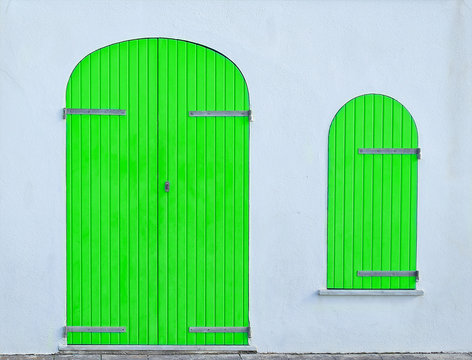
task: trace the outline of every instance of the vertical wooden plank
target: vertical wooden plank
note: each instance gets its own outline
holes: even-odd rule
[[[381,269],[386,271],[391,270],[392,220],[392,155],[381,155],[383,164],[382,169],[382,209],[382,230],[381,234],[382,250]],[[387,148],[392,148],[392,124],[393,106],[392,99],[387,97],[383,97],[383,136],[382,147]],[[391,279],[388,277],[381,277],[381,287],[385,289],[389,289]]]
[[[128,110],[129,124],[129,156],[129,241],[129,314],[129,343],[136,345],[139,341],[138,333],[139,329],[139,296],[138,292],[139,276],[139,270],[138,266],[139,262],[139,235],[138,231],[139,215],[138,211],[139,203],[138,185],[139,181],[138,174],[138,130],[140,122],[138,95],[138,63],[139,59],[138,50],[138,42],[135,40],[129,42],[129,99]]]
[[[216,293],[215,286],[216,266],[215,243],[217,223],[216,222],[216,212],[215,208],[216,202],[216,119],[213,117],[208,117],[206,121],[206,175],[206,196],[205,212],[206,226],[205,230],[206,236],[206,310],[206,326],[217,326],[215,313],[216,305]],[[216,93],[215,84],[216,80],[215,75],[215,52],[206,52],[206,110],[215,110],[216,105],[215,102]],[[209,332],[206,336],[206,344],[216,344],[216,339],[215,334]]]
[[[400,261],[401,253],[400,249],[401,223],[401,191],[401,163],[404,157],[411,157],[411,155],[394,155],[392,158],[392,172],[391,179],[392,183],[391,204],[391,263],[390,268],[392,271],[397,270],[402,270],[400,266]],[[392,147],[397,148],[402,148],[402,105],[394,100],[393,102],[392,133]],[[390,289],[400,289],[400,277],[392,277],[390,280]]]
[[[137,314],[138,328],[137,343],[148,343],[149,316],[148,318],[148,302],[149,298],[148,289],[148,239],[149,196],[148,189],[149,172],[148,161],[148,81],[148,39],[142,39],[137,42],[137,74],[137,98],[136,102],[138,111],[136,148],[137,174],[137,195],[137,260]]]
[[[352,288],[354,275],[353,262],[354,251],[353,246],[353,241],[354,233],[353,229],[354,221],[354,198],[353,194],[355,181],[354,174],[354,161],[355,121],[355,101],[351,101],[346,104],[344,123],[344,171],[344,201],[343,205],[344,213],[343,259],[343,287]]]
[[[127,109],[127,114],[119,123],[119,209],[119,250],[120,256],[119,265],[120,287],[119,285],[120,297],[120,326],[130,327],[130,303],[129,299],[130,291],[130,231],[130,214],[129,210],[130,196],[130,147],[129,136],[130,128],[129,87],[130,82],[129,75],[129,42],[119,43],[119,103],[120,109]],[[130,332],[119,334],[120,344],[130,344]]]
[[[186,344],[187,334],[186,323],[187,313],[187,285],[187,258],[186,254],[187,250],[187,241],[186,237],[187,225],[187,168],[186,164],[187,156],[187,118],[188,114],[186,110],[186,65],[186,44],[178,40],[176,44],[177,49],[175,66],[177,74],[176,91],[177,137],[176,141],[177,169],[177,270],[177,344]]]
[[[70,202],[68,205],[71,217],[70,222],[71,247],[71,268],[72,283],[67,283],[71,293],[66,300],[72,303],[72,313],[68,314],[67,325],[79,326],[82,325],[83,310],[81,305],[82,301],[82,245],[81,208],[82,202],[81,198],[82,194],[81,171],[81,137],[82,129],[81,116],[67,116],[68,128],[70,131],[70,161],[67,165],[70,176],[70,187],[67,189],[70,194]],[[71,97],[68,106],[77,108],[81,106],[81,101],[82,97],[81,88],[82,62],[77,67],[71,77],[70,82]],[[81,342],[81,333],[68,334],[68,343],[76,344]]]
[[[224,148],[224,226],[224,304],[224,322],[226,326],[234,326],[234,229],[234,217],[235,195],[234,191],[235,161],[235,154],[234,150],[235,142],[234,135],[235,117],[224,117],[224,137],[225,141]],[[234,66],[224,58],[225,63],[224,68],[224,110],[234,110]],[[226,333],[224,339],[225,344],[234,344],[234,334]]]
[[[90,154],[89,172],[90,190],[90,250],[91,306],[91,326],[99,326],[101,321],[101,299],[100,266],[101,259],[100,246],[101,241],[100,236],[100,205],[100,178],[101,174],[100,161],[100,115],[91,115],[90,120],[89,148]],[[101,52],[97,51],[90,55],[90,108],[100,108],[100,62]],[[101,334],[95,333],[91,333],[91,344],[100,344]]]
[[[72,149],[71,142],[72,138],[71,129],[71,123],[70,118],[66,120],[66,203],[66,273],[66,324],[73,324],[74,322],[73,301],[74,303],[73,292],[73,276],[74,272],[73,261],[72,216],[72,173],[71,169],[72,155]],[[70,107],[72,95],[72,82],[69,78],[66,91],[66,107]],[[67,334],[67,340],[69,343],[73,340],[71,334]]]
[[[335,214],[334,246],[335,250],[334,271],[334,288],[344,288],[344,280],[343,276],[344,272],[344,241],[345,237],[344,230],[345,217],[344,208],[344,195],[345,173],[345,125],[346,109],[344,106],[338,113],[336,117],[336,132],[335,167],[335,204],[334,208]]]
[[[74,305],[75,301],[74,276],[77,270],[74,266],[74,231],[73,227],[74,213],[74,209],[72,200],[73,198],[72,164],[73,155],[72,138],[73,140],[71,117],[66,117],[66,190],[67,194],[66,199],[67,202],[66,207],[66,262],[67,275],[66,280],[66,325],[73,324],[75,318]],[[71,107],[72,99],[72,85],[74,72],[69,79],[66,89],[66,107]],[[73,334],[67,334],[66,341],[71,344],[73,340]]]
[[[243,283],[244,287],[243,292],[243,326],[249,326],[249,142],[250,138],[249,129],[249,121],[243,122],[244,134],[244,138],[243,142],[244,146],[243,150],[244,156],[244,166],[243,175],[244,173],[243,186],[244,189],[243,194],[243,250]],[[249,110],[249,96],[247,87],[244,85],[244,109]],[[243,334],[244,344],[248,344],[248,334]]]
[[[196,345],[196,334],[188,332],[188,326],[195,326],[197,319],[197,273],[203,270],[197,266],[197,241],[196,224],[198,215],[196,198],[197,196],[197,179],[196,175],[197,160],[196,155],[197,151],[196,134],[198,118],[192,118],[188,116],[188,111],[196,108],[196,45],[184,42],[186,50],[186,86],[184,89],[179,89],[179,91],[186,91],[186,104],[182,105],[182,120],[187,124],[186,135],[186,170],[187,174],[186,179],[186,219],[187,217],[186,240],[187,245],[186,252],[186,280],[187,284],[186,289],[186,304],[187,314],[183,331],[187,336],[186,343],[190,345]]]
[[[110,305],[111,301],[110,292],[110,281],[111,277],[110,268],[110,236],[111,229],[116,229],[111,224],[110,210],[111,170],[110,127],[110,116],[102,116],[95,116],[94,123],[96,127],[96,135],[97,139],[96,152],[97,161],[93,166],[95,172],[98,194],[94,195],[99,199],[94,204],[99,208],[93,219],[99,226],[95,231],[99,241],[96,241],[97,251],[97,264],[96,275],[100,280],[96,282],[100,289],[93,294],[99,303],[100,315],[97,326],[105,326],[110,324]],[[109,46],[97,52],[99,56],[95,70],[94,83],[96,87],[96,102],[91,105],[95,108],[110,108],[109,93]],[[104,333],[98,335],[93,343],[100,344],[110,344],[110,334]]]
[[[404,156],[401,160],[401,208],[400,231],[400,254],[400,269],[405,270],[410,270],[410,243],[411,211],[410,207],[411,201],[411,168],[412,156]],[[401,116],[402,124],[401,128],[402,132],[401,137],[402,143],[402,147],[407,148],[412,148],[412,141],[411,131],[412,129],[410,116],[405,108],[403,108]],[[400,288],[405,289],[409,288],[410,278],[400,278]]]
[[[373,177],[374,155],[362,155],[364,172],[363,191],[363,222],[362,263],[362,270],[368,271],[373,270],[373,215],[373,198],[374,186],[375,186]],[[367,95],[362,97],[365,103],[364,108],[365,113],[364,118],[364,148],[374,148],[374,95]],[[362,280],[362,288],[368,289],[372,288],[372,278],[368,277],[364,277]]]
[[[206,326],[205,312],[206,300],[206,276],[207,272],[206,263],[206,211],[205,213],[206,204],[206,126],[208,119],[204,118],[199,119],[195,118],[196,144],[196,213],[198,214],[196,220],[196,311],[195,326]],[[200,46],[196,46],[196,55],[195,102],[194,106],[196,110],[202,111],[206,110],[206,88],[207,84],[206,77],[206,50]],[[205,333],[197,333],[194,341],[197,344],[205,344]]]
[[[234,307],[233,325],[236,326],[240,325],[245,327],[244,308],[244,253],[243,251],[245,242],[244,233],[244,168],[245,164],[244,153],[244,147],[245,143],[244,139],[245,127],[248,123],[248,117],[235,117],[233,121],[234,123],[234,224],[234,252],[233,256],[234,266],[234,295],[233,299]],[[245,82],[238,70],[234,68],[234,109],[246,109],[245,104]],[[244,344],[246,334],[237,332],[234,336],[234,344]]]
[[[92,324],[91,279],[91,239],[90,208],[91,204],[90,191],[90,136],[91,116],[87,115],[81,115],[80,120],[81,132],[80,136],[81,144],[81,230],[82,277],[81,279],[82,285],[82,298],[81,302],[82,308],[82,315],[81,324]],[[88,57],[83,60],[81,83],[81,107],[86,108],[90,108],[90,74],[91,59]],[[82,333],[81,343],[86,344],[91,344],[91,334]]]
[[[148,288],[148,308],[149,326],[148,324],[149,337],[148,344],[158,344],[158,240],[159,242],[158,233],[158,65],[158,43],[157,39],[148,39],[148,58],[147,62],[148,84],[147,89],[148,99],[147,103],[148,111],[148,130],[147,135],[148,157],[147,165],[148,171],[148,235]]]
[[[169,207],[168,195],[164,190],[164,184],[169,178],[169,163],[170,155],[168,149],[169,142],[168,135],[169,130],[168,117],[168,84],[169,80],[168,65],[168,41],[163,39],[158,39],[158,60],[157,64],[158,72],[158,103],[157,107],[158,115],[158,170],[157,174],[158,178],[157,190],[158,196],[158,344],[168,344],[169,303],[168,299],[169,283]]]
[[[109,267],[108,271],[110,275],[110,288],[109,295],[110,303],[109,310],[110,312],[108,326],[120,326],[120,233],[120,184],[120,127],[125,118],[116,116],[108,116],[104,121],[106,128],[103,124],[101,130],[103,140],[107,140],[105,145],[109,150],[108,179],[108,206],[110,221],[108,231]],[[119,89],[119,45],[117,44],[109,47],[108,57],[102,57],[102,67],[109,67],[109,74],[103,74],[101,83],[102,101],[107,98],[106,104],[102,105],[105,108],[120,108]],[[119,340],[120,334],[110,334],[110,344],[119,344]],[[102,180],[102,184],[106,183]]]
[[[364,206],[363,202],[364,198],[364,156],[357,153],[359,148],[364,147],[364,124],[365,108],[364,110],[365,101],[365,97],[360,97],[354,100],[354,120],[353,129],[354,145],[352,150],[354,172],[353,175],[354,180],[353,185],[353,213],[352,217],[353,221],[353,256],[352,275],[353,279],[352,283],[352,287],[356,289],[361,289],[363,285],[363,279],[357,276],[357,271],[363,270],[363,245],[364,235],[363,222]]]
[[[410,270],[416,270],[417,244],[417,205],[418,169],[418,160],[416,156],[411,156],[411,182],[410,189],[411,187],[410,216],[410,224],[411,222],[410,231]],[[418,138],[417,129],[413,120],[410,115],[411,122],[410,120],[411,128],[411,147],[415,148],[418,147]],[[409,287],[413,289],[416,287],[416,279],[413,277],[409,277]]]
[[[180,189],[178,174],[178,124],[176,120],[178,116],[177,109],[178,106],[177,101],[178,97],[177,86],[177,42],[173,40],[168,40],[168,68],[167,99],[168,113],[167,117],[168,121],[168,178],[165,180],[170,182],[171,190],[166,194],[168,198],[168,266],[168,340],[168,344],[178,344],[178,298],[179,294],[178,271],[178,229],[179,225],[178,212],[178,204],[177,200]]]
[[[372,251],[372,266],[373,270],[381,270],[382,248],[382,209],[383,167],[382,156],[384,155],[376,156],[372,155],[373,159],[373,199],[372,212],[373,216],[372,220],[373,224],[372,229],[373,234]],[[383,121],[379,121],[378,119],[383,119],[383,98],[378,95],[374,95],[374,102],[373,106],[374,110],[373,121],[373,148],[379,148],[383,147]],[[381,279],[378,277],[372,277],[372,288],[379,289],[381,285]]]
[[[215,280],[216,284],[215,289],[215,307],[216,326],[225,326],[225,312],[225,290],[224,286],[225,276],[225,224],[224,220],[225,212],[225,139],[225,117],[216,117],[215,134],[215,200],[215,222],[216,226],[215,235],[215,261],[216,271]],[[215,88],[216,86],[215,99],[216,109],[220,109],[225,107],[225,99],[224,95],[225,85],[225,68],[224,60],[216,54],[215,59]],[[216,333],[215,338],[216,344],[224,344],[225,338],[225,333]]]
[[[337,125],[338,123],[336,115],[331,124],[329,129],[328,142],[328,192],[327,196],[328,208],[328,213],[327,217],[328,221],[327,228],[327,288],[335,288],[335,276],[336,254],[335,248],[336,242],[335,232],[336,230],[336,214],[335,210],[336,198],[336,152],[337,146],[336,141]]]

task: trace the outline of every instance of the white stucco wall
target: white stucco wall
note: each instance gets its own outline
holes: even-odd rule
[[[250,317],[253,337],[251,342],[262,352],[472,351],[472,31],[472,1],[458,1],[178,1],[0,1],[0,6],[0,353],[49,353],[57,351],[65,321],[65,122],[61,118],[66,82],[71,71],[83,56],[96,49],[114,42],[141,37],[167,37],[189,40],[212,47],[234,60],[247,78],[255,121],[251,126]],[[426,292],[423,297],[319,297],[316,290],[326,287],[326,230],[327,136],[331,118],[344,103],[355,96],[371,92],[390,95],[404,104],[417,122],[423,155],[419,165],[418,262],[421,278],[418,287]]]

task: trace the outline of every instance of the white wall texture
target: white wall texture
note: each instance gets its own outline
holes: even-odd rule
[[[472,351],[472,1],[374,1],[370,0],[302,1],[166,1],[0,0],[0,353],[56,353],[65,323],[65,122],[61,118],[67,80],[74,66],[89,52],[115,42],[139,37],[166,37],[184,39],[212,47],[235,61],[247,79],[255,122],[251,126],[250,315],[254,344],[260,352],[466,351]],[[423,155],[419,165],[418,262],[421,278],[417,287],[425,291],[424,297],[320,297],[316,291],[326,287],[327,134],[331,119],[346,101],[365,92],[391,95],[405,105],[417,122]]]

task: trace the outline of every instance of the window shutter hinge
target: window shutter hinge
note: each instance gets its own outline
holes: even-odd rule
[[[416,278],[416,282],[420,281],[419,280],[419,272],[420,271],[417,270],[413,271],[357,271],[357,276],[362,277],[376,277],[374,276],[383,277],[410,277],[414,276]]]

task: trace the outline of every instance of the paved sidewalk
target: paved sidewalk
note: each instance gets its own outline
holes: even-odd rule
[[[0,360],[326,360],[426,360],[472,360],[472,353],[429,353],[385,354],[380,354],[183,354],[141,355],[125,355],[121,354],[117,355],[97,354],[62,354],[40,355],[0,355]]]

